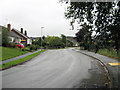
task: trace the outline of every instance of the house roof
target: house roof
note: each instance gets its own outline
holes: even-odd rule
[[[20,38],[20,36],[14,32],[12,31],[10,32],[9,30],[8,33],[11,37],[16,37]]]
[[[13,28],[12,31],[14,31],[19,34],[25,38],[29,38],[29,37],[23,34],[19,31],[18,30]]]

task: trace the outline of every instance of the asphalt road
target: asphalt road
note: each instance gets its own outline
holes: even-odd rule
[[[103,68],[99,65],[98,65],[97,61],[87,56],[72,50],[73,49],[60,49],[56,50],[47,50],[46,52],[42,53],[28,62],[23,64],[24,65],[19,65],[6,70],[2,71],[2,87],[5,88],[68,88],[79,87],[88,82],[88,84],[92,83],[93,84],[97,84],[99,83],[100,85],[104,84],[103,77],[104,79],[104,72]]]

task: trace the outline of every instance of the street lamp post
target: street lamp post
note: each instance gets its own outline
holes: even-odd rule
[[[41,27],[41,50],[42,48],[42,29],[45,27]]]

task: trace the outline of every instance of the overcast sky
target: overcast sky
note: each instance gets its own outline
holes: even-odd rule
[[[57,2],[59,1],[57,0],[0,0],[0,24],[4,26],[6,26],[8,22],[9,23],[11,24],[12,28],[16,28],[16,29],[20,30],[21,26],[24,30],[27,30],[28,36],[40,36],[41,34],[41,27],[45,27],[43,29],[43,35],[57,36],[61,36],[59,35],[64,34],[68,36],[75,36],[75,34],[76,30],[70,30],[70,28],[69,21],[64,18],[64,15],[65,7],[61,6],[61,4]]]

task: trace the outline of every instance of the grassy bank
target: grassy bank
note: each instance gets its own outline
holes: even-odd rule
[[[120,52],[119,50],[119,55],[117,57],[117,53],[115,49],[109,49],[111,50],[105,49],[99,49],[97,53],[114,59],[120,60]],[[75,49],[80,49],[80,47],[76,47]],[[90,50],[91,52],[95,52],[95,50]],[[82,50],[84,50],[83,48]]]
[[[14,48],[4,47],[0,47],[0,50],[2,50],[2,59],[1,57],[0,61],[3,61],[14,57],[22,55],[27,53],[27,51],[22,51],[22,50],[18,48]]]
[[[101,49],[98,51],[99,54],[104,55],[111,58],[118,59],[120,60],[120,52],[119,50],[119,55],[117,57],[117,53],[116,50],[112,49],[113,50]]]
[[[40,51],[36,53],[30,55],[24,58],[13,61],[0,65],[0,69],[5,69],[16,65],[21,64],[25,62],[38,55],[42,52],[46,51],[47,50],[44,50]]]

